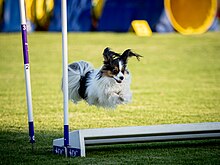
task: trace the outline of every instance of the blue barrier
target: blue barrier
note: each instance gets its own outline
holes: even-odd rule
[[[0,24],[0,31],[7,32],[13,32],[20,31],[20,18],[19,1],[17,0],[5,0],[3,6],[3,18]]]
[[[92,24],[91,13],[92,3],[91,5],[91,0],[69,0],[67,1],[68,5],[67,9],[68,23],[68,31],[90,31],[91,29]],[[5,0],[3,6],[3,17],[0,23],[0,31],[7,32],[19,32],[20,30],[20,15],[19,4],[19,0]],[[61,31],[61,0],[54,0],[54,7],[53,14],[50,20],[49,31]],[[33,27],[33,24],[28,24],[32,26],[30,26],[29,31],[32,31]]]
[[[97,29],[99,31],[109,31],[124,32],[128,31],[131,24],[132,20],[146,20],[153,31],[155,31],[155,27],[157,23],[164,8],[163,0],[153,0],[155,1],[149,0],[106,0],[99,23]]]
[[[67,20],[68,24],[67,25],[68,31],[90,31],[91,29],[92,24],[91,13],[92,3],[91,5],[91,0],[67,0]],[[54,10],[52,16],[50,20],[49,31],[61,31],[61,0],[54,0]]]

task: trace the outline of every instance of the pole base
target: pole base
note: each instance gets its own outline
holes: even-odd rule
[[[71,146],[66,147],[64,146],[53,146],[53,153],[59,155],[65,155],[67,157],[80,157],[81,155],[80,149],[76,148],[72,148]],[[66,153],[65,151],[66,149]]]

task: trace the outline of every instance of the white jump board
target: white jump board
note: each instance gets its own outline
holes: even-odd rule
[[[69,156],[85,156],[85,146],[94,145],[103,145],[125,143],[137,143],[146,142],[167,141],[186,140],[199,139],[216,138],[220,138],[220,122],[212,122],[208,123],[204,123],[184,124],[169,124],[149,126],[122,127],[114,128],[109,128],[87,129],[79,130],[68,133],[70,138]],[[63,145],[63,138],[55,139],[53,142],[54,153],[59,154],[63,154],[64,150],[62,149]]]

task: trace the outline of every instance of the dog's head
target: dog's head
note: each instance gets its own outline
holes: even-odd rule
[[[133,52],[129,49],[125,50],[122,54],[119,54],[110,50],[111,49],[107,47],[107,49],[106,47],[103,53],[104,60],[104,64],[101,70],[103,76],[111,77],[111,78],[115,79],[116,82],[121,83],[123,80],[126,74],[130,74],[129,73],[127,69],[127,66],[128,58],[131,57],[135,56],[139,61],[141,56],[142,58],[142,56]]]

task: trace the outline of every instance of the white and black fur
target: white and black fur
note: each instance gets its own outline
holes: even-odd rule
[[[112,51],[107,47],[103,53],[104,60],[103,65],[100,69],[94,69],[90,63],[83,61],[76,62],[69,64],[68,69],[68,85],[69,99],[76,103],[81,100],[84,99],[88,104],[106,108],[115,108],[119,104],[124,104],[130,102],[132,98],[132,94],[130,90],[131,76],[127,68],[128,57],[135,56],[139,60],[141,56],[133,52],[129,49],[125,50],[121,55]]]

